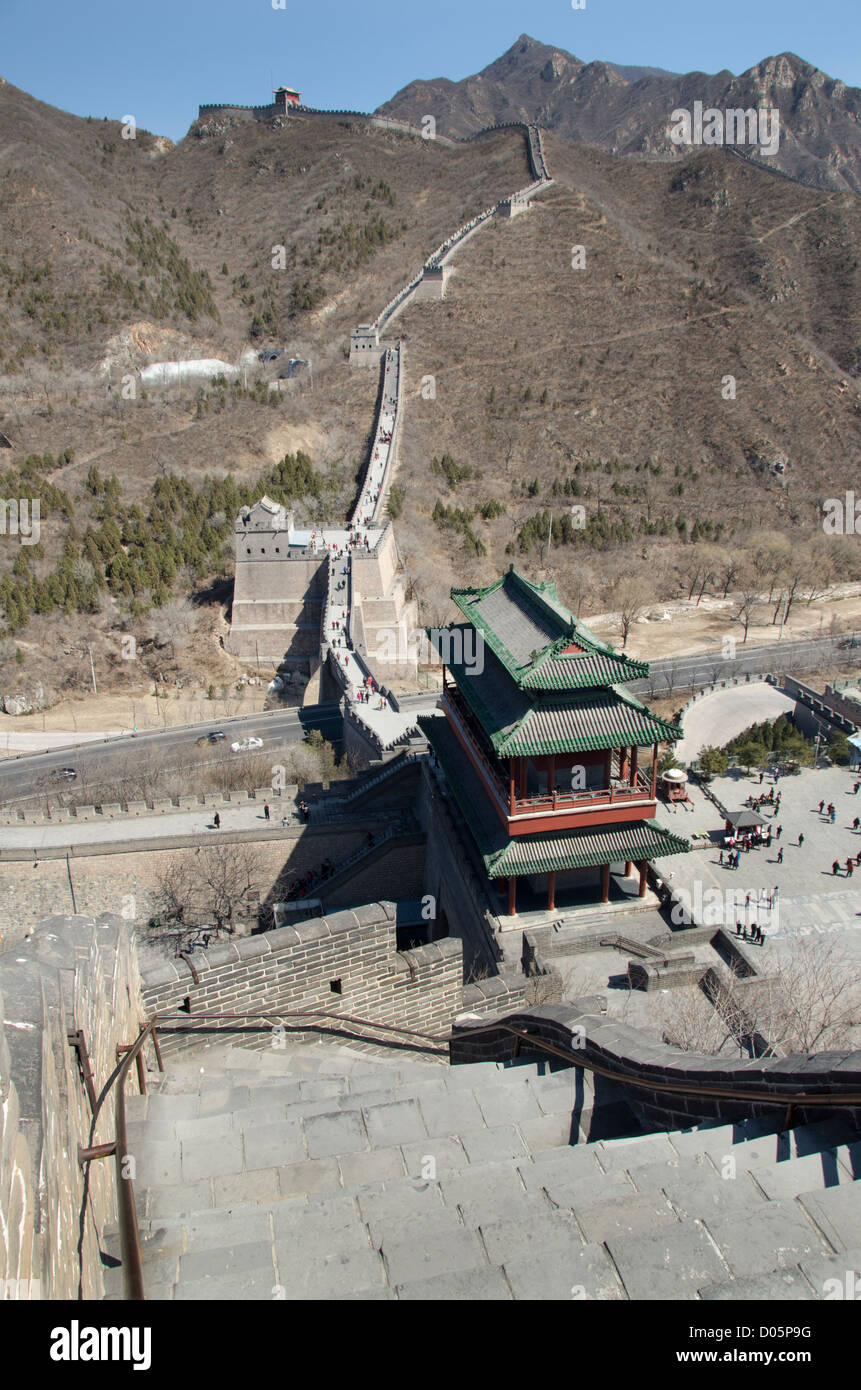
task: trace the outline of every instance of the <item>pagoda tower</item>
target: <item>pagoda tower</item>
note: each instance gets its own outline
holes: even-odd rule
[[[622,686],[648,675],[648,667],[603,642],[558,601],[554,584],[532,584],[512,568],[487,588],[452,589],[451,596],[467,621],[431,635],[443,660],[443,714],[419,719],[475,844],[489,881],[506,894],[508,915],[517,915],[519,882],[522,899],[541,906],[554,911],[557,894],[570,886],[607,904],[610,897],[611,865],[623,866],[626,877],[637,867],[639,896],[645,896],[648,861],[688,850],[690,843],[666,830],[655,821],[659,744],[681,739],[681,727],[659,718]]]

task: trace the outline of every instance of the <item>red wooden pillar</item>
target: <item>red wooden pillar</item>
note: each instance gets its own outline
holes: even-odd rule
[[[612,750],[607,749],[605,753],[604,758],[604,788],[609,788],[611,784]]]
[[[637,746],[632,746],[631,755],[631,763],[630,786],[635,789],[637,784],[638,762],[638,756],[639,750]]]
[[[509,758],[509,777],[510,785],[509,794],[510,814],[513,816],[515,812],[515,759]]]
[[[508,914],[512,916],[516,914],[516,878],[512,876],[508,880]]]
[[[607,864],[602,867],[602,903],[609,903],[610,881],[610,866]]]
[[[625,878],[631,876],[633,866],[632,861],[626,861],[625,870]]]
[[[553,796],[555,791],[555,755],[550,755],[548,762],[547,773],[547,792],[548,796]]]
[[[556,876],[555,872],[549,872],[547,882],[547,908],[549,912],[555,910],[555,892]]]
[[[519,794],[521,798],[525,798],[527,786],[527,767],[525,758],[519,758],[519,764],[520,774],[519,779],[520,789]]]
[[[629,773],[629,753],[627,748],[620,751],[620,779],[623,783],[628,779]]]
[[[643,860],[638,863],[639,873],[639,878],[638,897],[644,897],[646,893],[647,881],[647,869],[648,861]]]
[[[656,798],[658,763],[658,744],[653,745],[653,761],[652,770],[651,793],[652,798]]]

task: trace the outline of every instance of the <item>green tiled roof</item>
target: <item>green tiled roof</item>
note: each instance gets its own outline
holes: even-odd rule
[[[484,857],[490,878],[535,874],[597,866],[620,861],[640,861],[689,851],[689,842],[663,829],[655,819],[582,830],[568,830],[544,835],[540,834],[513,838],[502,851]]]
[[[645,746],[666,741],[676,741],[682,736],[679,727],[657,717],[631,695],[610,685],[563,693],[526,690],[515,684],[499,659],[485,647],[482,662],[471,663],[455,657],[459,642],[453,642],[447,665],[458,688],[488,736],[497,756],[537,756],[562,752],[598,751],[629,745]],[[469,625],[463,624],[451,629],[454,633],[463,632]]]
[[[479,850],[490,878],[514,876],[596,866],[619,861],[650,859],[689,851],[688,841],[665,830],[653,819],[589,828],[533,834],[509,839],[506,829],[489,804],[488,795],[472,765],[465,757],[447,720],[441,715],[419,716],[418,722],[439,759],[451,790]]]
[[[512,568],[487,588],[452,589],[452,599],[519,686],[528,689],[560,690],[620,684],[648,676],[649,664],[632,660],[599,639],[591,630],[558,601],[554,584],[534,585]]]

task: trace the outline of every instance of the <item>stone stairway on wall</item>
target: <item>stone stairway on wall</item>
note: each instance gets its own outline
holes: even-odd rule
[[[456,1066],[411,1052],[374,1056],[330,1043],[295,1044],[257,1054],[221,1043],[180,1054],[163,1076],[150,1077],[150,1095],[129,1098],[129,1141],[138,1166],[136,1184],[147,1296],[156,1299],[749,1299],[818,1299],[826,1279],[842,1277],[861,1260],[861,1204],[855,1180],[861,1172],[861,1139],[835,1119],[777,1134],[764,1121],[641,1135],[618,1089],[583,1072],[533,1061]],[[121,1297],[120,1270],[112,1270],[108,1297]]]

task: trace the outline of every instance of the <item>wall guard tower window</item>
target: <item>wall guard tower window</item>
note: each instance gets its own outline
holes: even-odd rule
[[[342,982],[340,978],[330,981],[330,991],[335,994],[340,995],[342,994]]]

